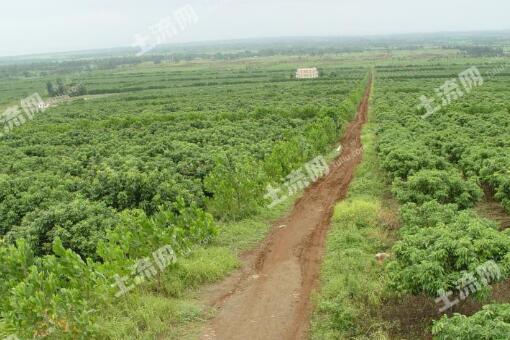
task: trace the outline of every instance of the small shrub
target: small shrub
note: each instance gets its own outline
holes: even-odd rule
[[[510,233],[499,232],[495,222],[475,217],[470,212],[462,212],[449,224],[440,223],[434,227],[416,229],[411,232],[404,232],[402,240],[396,243],[393,248],[394,260],[388,264],[388,268],[392,289],[398,292],[404,292],[418,295],[423,293],[436,297],[438,290],[442,289],[446,291],[455,289],[457,282],[465,272],[476,273],[477,267],[491,260],[499,264],[504,278],[509,275],[510,263]]]
[[[433,170],[422,170],[408,178],[406,182],[398,180],[394,183],[393,192],[399,201],[403,203],[413,202],[419,204],[434,200],[442,204],[446,204],[453,203],[458,205],[460,209],[465,209],[471,207],[480,200],[483,195],[482,191],[474,179],[464,180],[459,173],[455,171]]]
[[[435,322],[433,328],[433,334],[437,340],[451,340],[455,339],[472,340],[477,340],[481,339],[488,340],[504,340],[509,338],[510,332],[510,304],[502,304],[498,305],[488,305],[483,307],[483,310],[470,317],[464,315],[456,314],[452,317],[445,316],[440,320]]]

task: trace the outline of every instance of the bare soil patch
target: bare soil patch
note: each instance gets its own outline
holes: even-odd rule
[[[502,230],[506,229],[510,227],[510,215],[498,201],[494,198],[494,194],[492,189],[487,185],[483,185],[485,196],[483,200],[476,205],[476,211],[482,216],[494,220],[499,223]]]

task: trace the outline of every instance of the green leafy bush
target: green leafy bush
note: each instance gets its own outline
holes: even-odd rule
[[[458,212],[458,207],[454,204],[439,204],[436,200],[432,200],[419,205],[415,203],[407,203],[401,207],[400,212],[402,224],[407,227],[402,229],[427,228],[436,226],[440,223],[449,224],[453,222],[457,216]]]
[[[180,177],[168,170],[160,171],[142,171],[138,169],[120,169],[116,170],[106,166],[95,170],[90,176],[91,183],[86,185],[87,196],[92,200],[100,201],[113,208],[119,211],[126,209],[134,209],[139,208],[144,210],[149,214],[156,212],[159,206],[165,204],[176,201],[177,197],[189,196],[192,188],[186,187],[186,181],[177,182]],[[200,195],[195,195],[195,200],[200,201]],[[186,201],[192,201],[191,197],[186,197]]]
[[[53,255],[36,258],[25,241],[19,240],[16,245],[4,246],[0,248],[1,274],[4,281],[1,299],[0,318],[4,319],[7,328],[14,330],[17,335],[23,338],[46,337],[64,339],[83,339],[96,337],[98,330],[94,323],[97,312],[97,305],[106,297],[105,293],[108,286],[104,276],[95,270],[91,262],[86,263],[76,254],[70,250],[65,250],[57,237],[53,244]]]
[[[163,246],[170,245],[177,256],[183,256],[194,246],[208,244],[215,236],[217,232],[212,216],[194,205],[186,208],[184,200],[180,199],[173,205],[172,209],[162,210],[153,216],[149,217],[142,210],[126,211],[120,215],[120,221],[116,227],[108,231],[106,238],[98,242],[98,253],[103,261],[99,264],[101,271],[111,276],[115,274],[127,274],[131,265],[136,261],[149,255],[154,251]]]
[[[106,207],[103,203],[93,202],[82,198],[78,198],[70,202],[64,202],[53,205],[46,209],[38,209],[27,214],[20,225],[13,228],[7,237],[11,241],[22,238],[27,239],[30,243],[37,255],[51,254],[52,250],[53,241],[57,238],[61,239],[65,247],[71,249],[85,258],[89,257],[96,258],[96,249],[98,242],[104,238],[108,229],[114,227],[118,222],[118,218],[113,209]]]
[[[0,246],[0,275],[3,279],[0,283],[0,319],[3,323],[2,327],[23,338],[44,337],[59,339],[82,339],[99,338],[103,331],[97,327],[97,319],[100,311],[105,305],[112,302],[114,291],[111,285],[114,275],[125,275],[132,272],[132,266],[138,260],[148,256],[162,246],[170,245],[177,256],[184,256],[193,247],[210,242],[217,232],[211,216],[195,206],[186,207],[184,201],[180,198],[171,209],[161,211],[149,218],[142,210],[124,212],[117,226],[107,232],[106,240],[99,241],[98,254],[102,259],[98,263],[90,259],[86,262],[77,254],[69,249],[65,249],[61,240],[56,236],[52,243],[51,254],[37,257],[30,243],[20,238],[15,245],[2,242]],[[163,273],[159,272],[156,278],[160,288]]]
[[[304,138],[300,136],[291,138],[287,141],[278,143],[273,147],[272,151],[265,159],[263,165],[264,170],[268,177],[273,182],[277,182],[284,178],[294,170],[299,168],[313,157],[314,153],[312,145]],[[311,130],[316,132],[316,129]]]
[[[415,145],[399,146],[392,149],[388,149],[386,153],[382,153],[382,167],[387,171],[395,178],[399,178],[404,180],[422,170],[427,169],[445,169],[447,166],[445,160],[430,153],[428,149],[418,144]]]
[[[205,189],[211,196],[206,203],[208,210],[220,219],[240,219],[248,216],[257,211],[260,206],[264,203],[264,198],[266,178],[259,161],[246,157],[236,158],[230,155],[226,155],[219,159],[216,166],[205,180],[204,185]]]
[[[393,247],[394,259],[388,264],[388,268],[391,282],[391,288],[397,291],[414,294],[427,294],[431,296],[437,296],[438,290],[443,289],[447,291],[455,288],[457,282],[465,272],[476,273],[477,267],[491,260],[499,264],[504,278],[510,274],[510,233],[499,232],[495,222],[479,218],[468,212],[461,212],[450,224],[440,223],[433,227],[425,228],[413,228],[411,232],[404,230],[402,240],[397,242]]]
[[[458,205],[460,209],[465,209],[474,206],[475,203],[480,200],[483,195],[482,191],[474,179],[464,180],[459,173],[455,171],[433,170],[422,170],[408,178],[406,182],[398,180],[394,183],[393,192],[399,201],[404,203],[411,202],[421,204],[433,200],[435,200],[442,204],[454,203]]]
[[[502,204],[506,209],[506,210],[510,212],[510,176],[508,176],[503,179],[499,181],[499,186],[497,186],[495,197],[500,200]]]
[[[453,340],[457,339],[470,340],[505,340],[509,338],[510,332],[510,304],[501,304],[499,305],[487,305],[483,307],[483,310],[470,317],[464,315],[456,314],[452,317],[443,316],[443,318],[435,322],[433,328],[433,333],[436,340]]]

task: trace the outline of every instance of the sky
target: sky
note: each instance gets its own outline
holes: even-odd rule
[[[510,29],[508,17],[510,10],[510,1],[506,0],[394,0],[0,0],[0,56],[12,56],[16,55],[122,47],[140,45],[140,36],[145,41],[158,41],[154,32],[159,32],[160,42],[169,43],[254,38],[296,36],[346,36],[463,31],[504,30]]]

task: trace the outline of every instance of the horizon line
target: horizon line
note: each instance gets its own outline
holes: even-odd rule
[[[217,43],[235,43],[252,41],[257,40],[273,40],[296,39],[316,39],[355,38],[380,38],[387,37],[387,38],[403,36],[410,36],[414,35],[421,36],[445,34],[477,34],[500,33],[510,33],[510,28],[508,29],[474,30],[462,30],[423,32],[389,33],[372,34],[322,35],[298,36],[291,35],[283,36],[250,37],[230,39],[193,40],[192,41],[169,43],[159,45],[158,47],[169,47],[173,46],[184,47],[187,45],[203,45]],[[87,49],[54,51],[46,52],[39,52],[22,54],[6,55],[0,55],[0,59],[24,58],[51,57],[63,56],[67,54],[74,54],[98,52],[105,52],[115,50],[131,50],[135,51],[136,47],[121,45],[112,47],[100,47]]]

